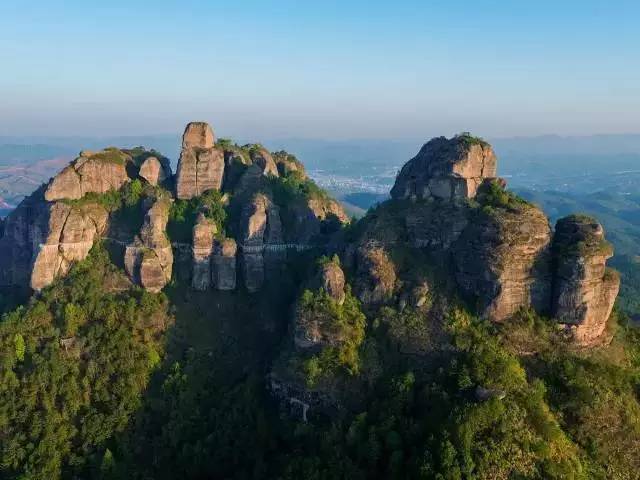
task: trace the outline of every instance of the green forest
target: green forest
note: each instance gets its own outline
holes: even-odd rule
[[[451,304],[444,322],[447,353],[426,360],[399,353],[397,340],[410,331],[429,337],[426,317],[417,310],[384,308],[374,317],[364,315],[353,296],[338,309],[324,296],[306,291],[302,296],[302,308],[334,316],[338,329],[353,329],[345,352],[334,351],[304,364],[312,383],[320,374],[336,376],[355,402],[335,415],[316,415],[307,423],[284,413],[268,392],[267,369],[279,354],[287,327],[283,310],[290,298],[277,302],[251,298],[244,292],[197,293],[172,284],[165,293],[149,294],[136,287],[122,289],[117,278],[123,274],[112,264],[104,246],[96,245],[88,258],[26,305],[4,315],[0,327],[2,358],[0,385],[0,477],[10,479],[97,478],[107,479],[232,478],[326,479],[355,478],[492,479],[581,479],[638,478],[640,467],[640,332],[617,312],[609,328],[613,340],[608,346],[587,351],[570,348],[550,321],[525,310],[506,325],[493,325],[473,317],[462,304]]]

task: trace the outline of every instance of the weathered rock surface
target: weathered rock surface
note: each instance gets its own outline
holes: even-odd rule
[[[345,299],[345,276],[343,271],[338,262],[334,261],[330,261],[320,266],[319,271],[312,286],[318,289],[322,289],[326,292],[339,304],[343,304]]]
[[[213,131],[209,124],[205,122],[190,122],[185,129],[182,140],[182,149],[188,149],[195,148],[204,149],[213,148],[215,141],[215,136]]]
[[[223,182],[225,164],[224,151],[214,145],[215,138],[212,129],[208,124],[201,122],[195,122],[188,124],[183,135],[182,149],[176,175],[176,196],[180,199],[189,199],[200,195],[208,190],[220,190]]]
[[[380,304],[390,299],[394,293],[397,277],[395,267],[388,254],[383,247],[372,241],[357,248],[356,253],[356,276],[354,286],[355,291],[358,298],[363,304]]]
[[[434,138],[422,147],[418,155],[405,164],[401,170],[391,191],[392,199],[436,199],[451,201],[474,197],[478,188],[484,179],[496,176],[496,157],[490,145],[483,141],[465,134],[461,134],[450,139],[443,137]]]
[[[612,247],[604,240],[604,230],[598,222],[589,217],[573,215],[559,220],[556,225],[553,247],[555,271],[553,298],[553,314],[560,322],[568,325],[577,344],[588,346],[596,342],[605,329],[619,290],[620,280],[617,273],[606,268],[606,262],[613,254]]]
[[[108,214],[102,206],[96,204],[72,205],[61,202],[49,203],[43,200],[44,189],[40,189],[21,203],[6,219],[5,234],[0,240],[0,285],[29,286],[35,290],[39,290],[49,285],[57,278],[67,274],[73,263],[85,259],[96,239],[106,230],[108,223]]]
[[[171,245],[165,233],[169,215],[170,201],[163,199],[158,199],[147,212],[140,233],[125,250],[125,270],[133,282],[154,293],[158,292],[171,280],[173,261],[173,253]]]
[[[247,290],[251,292],[258,291],[262,286],[265,276],[265,260],[264,256],[265,244],[282,244],[282,228],[278,209],[266,195],[259,193],[253,197],[252,201],[245,204],[242,213],[242,258],[244,279]]]
[[[471,220],[454,248],[455,274],[457,283],[465,294],[479,299],[482,314],[495,321],[502,321],[512,315],[519,309],[531,306],[540,313],[548,313],[550,301],[551,278],[550,271],[550,249],[551,233],[547,218],[540,210],[533,206],[524,205],[516,211],[505,209],[497,209],[489,214],[481,213]]]
[[[274,160],[270,153],[265,148],[259,147],[261,148],[255,148],[251,150],[251,160],[253,164],[258,166],[261,170],[264,175],[269,175],[273,176],[278,177],[279,175],[278,169]]]
[[[126,163],[131,160],[130,156],[119,150],[111,148],[100,152],[82,152],[80,156],[51,180],[45,192],[44,196],[47,201],[53,201],[65,199],[73,200],[82,198],[86,194],[90,192],[99,193],[104,193],[110,190],[116,190],[129,180],[126,170]]]
[[[213,286],[219,290],[234,290],[236,287],[236,260],[237,246],[235,240],[230,238],[226,238],[215,244],[214,249],[212,275]]]
[[[162,162],[156,156],[149,156],[140,164],[139,176],[146,180],[151,185],[156,186],[166,181],[171,175],[170,167]]]
[[[194,289],[204,291],[210,287],[212,276],[211,267],[215,235],[217,232],[217,227],[215,223],[200,213],[193,229],[193,266],[192,285]]]

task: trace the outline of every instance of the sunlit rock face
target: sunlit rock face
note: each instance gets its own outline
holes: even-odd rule
[[[453,248],[456,281],[464,294],[478,297],[481,314],[495,321],[504,321],[520,309],[532,307],[538,312],[547,314],[549,309],[551,288],[551,260],[550,253],[551,231],[547,218],[542,211],[531,205],[522,205],[516,210],[502,209],[479,215],[470,222]]]
[[[183,135],[182,148],[176,174],[176,198],[181,199],[189,199],[200,195],[208,190],[221,190],[225,166],[224,151],[215,146],[215,138],[212,128],[205,122],[193,122],[188,124]]]
[[[119,149],[110,148],[99,152],[82,151],[80,156],[51,180],[44,193],[45,200],[52,201],[65,199],[74,200],[82,198],[86,193],[104,193],[110,190],[117,190],[130,180],[126,171],[126,164],[132,159],[125,153]]]
[[[434,138],[424,145],[418,154],[403,166],[391,191],[392,199],[435,199],[453,201],[469,198],[473,198],[484,179],[496,177],[496,157],[490,145],[482,140],[463,134],[449,139],[442,137]]]
[[[579,215],[574,215],[557,220],[553,246],[555,272],[553,295],[553,315],[562,323],[566,323],[578,344],[587,345],[595,343],[604,331],[620,287],[619,275],[606,267],[606,262],[613,254],[613,249],[605,240],[603,227],[592,218]]]

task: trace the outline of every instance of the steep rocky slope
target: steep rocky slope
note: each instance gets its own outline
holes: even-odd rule
[[[604,246],[603,230],[596,222],[560,221],[554,235],[542,211],[508,192],[503,181],[495,178],[497,162],[490,144],[467,134],[430,140],[400,171],[390,199],[343,233],[340,227],[349,221],[342,208],[309,180],[300,161],[286,152],[271,153],[258,144],[239,146],[223,138],[217,144],[212,128],[206,123],[192,122],[185,129],[177,172],[174,183],[165,157],[141,148],[130,150],[107,149],[100,152],[84,152],[46,185],[28,198],[7,218],[1,243],[0,278],[5,285],[27,284],[39,291],[85,257],[97,239],[105,235],[123,246],[123,264],[132,281],[151,291],[160,291],[172,278],[173,265],[186,272],[195,290],[238,288],[238,275],[248,292],[258,292],[267,280],[278,280],[289,258],[306,249],[332,250],[342,255],[357,298],[371,309],[398,302],[409,284],[397,259],[399,252],[413,249],[427,255],[455,288],[455,293],[473,303],[479,314],[495,321],[504,322],[521,309],[531,308],[542,314],[552,314],[573,333],[576,341],[585,345],[595,342],[603,331],[618,291],[617,277],[604,268],[610,253]],[[133,207],[143,219],[139,227],[124,230],[110,197],[135,180]],[[169,238],[178,221],[187,234],[182,238]]]

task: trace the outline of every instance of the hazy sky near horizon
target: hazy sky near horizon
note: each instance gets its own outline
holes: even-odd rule
[[[176,133],[190,120],[209,120],[221,135],[256,139],[294,137],[323,138],[407,138],[470,131],[486,137],[547,134],[640,133],[640,1],[555,0],[519,1],[460,0],[442,1],[180,1],[6,1],[0,2],[0,135],[110,135]]]

